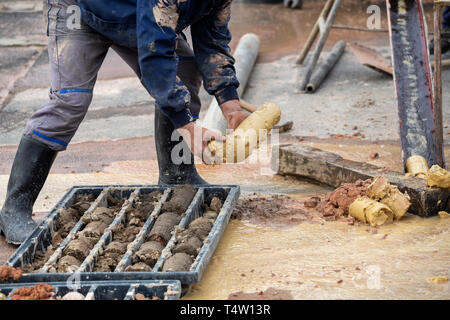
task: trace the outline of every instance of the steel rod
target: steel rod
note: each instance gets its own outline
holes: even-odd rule
[[[296,64],[302,64],[311,47],[315,40],[319,32],[320,26],[321,21],[325,21],[327,17],[334,0],[328,0],[323,8],[321,13],[314,26],[305,44],[296,61]]]
[[[336,44],[324,62],[316,71],[313,75],[310,82],[306,85],[306,92],[311,93],[315,92],[325,79],[340,59],[344,53],[346,45],[345,41],[341,40],[336,43]]]
[[[320,37],[317,44],[307,68],[306,72],[299,86],[299,91],[304,91],[306,86],[310,79],[313,71],[317,63],[319,57],[325,44],[329,34],[333,22],[336,16],[338,10],[342,0],[335,0],[329,14],[325,25],[321,33]]]

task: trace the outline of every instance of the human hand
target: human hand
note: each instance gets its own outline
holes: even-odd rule
[[[206,129],[206,128],[197,125],[193,122],[191,122],[186,125],[178,129],[184,140],[187,144],[193,154],[201,159],[205,162],[204,156],[204,152],[207,147],[208,142],[212,140],[223,142],[225,141],[225,137],[222,133]]]
[[[233,130],[237,128],[241,123],[243,121],[248,117],[248,114],[243,111],[240,105],[239,100],[235,99],[236,100],[230,100],[222,104],[220,107],[227,121],[227,128]]]

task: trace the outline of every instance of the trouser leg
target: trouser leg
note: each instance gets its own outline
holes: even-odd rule
[[[65,150],[74,135],[85,115],[91,102],[93,89],[96,81],[98,71],[107,53],[110,43],[107,39],[82,23],[74,29],[66,22],[70,14],[67,10],[69,5],[76,4],[76,0],[57,1],[53,0],[44,9],[48,16],[48,50],[51,75],[51,88],[49,94],[49,101],[33,114],[27,123],[24,135],[39,141],[49,146],[52,150],[59,151]]]
[[[202,76],[195,60],[194,53],[185,39],[180,36],[177,40],[177,45],[176,52],[179,58],[179,61],[177,75],[185,85],[189,91],[191,96],[191,103],[188,107],[196,120],[198,118],[201,107],[201,102],[199,97],[199,93],[202,82]],[[133,70],[140,79],[141,75],[138,59],[138,55],[137,50],[125,47],[114,45],[110,47],[117,52],[121,57]]]
[[[156,107],[155,114],[155,142],[158,161],[159,173],[159,177],[158,184],[164,185],[173,184],[207,184],[207,182],[200,177],[196,170],[193,156],[186,144],[179,135],[173,135],[175,129],[169,118]],[[177,54],[179,58],[178,76],[189,90],[191,95],[191,103],[189,107],[191,112],[195,118],[198,118],[201,105],[200,100],[198,95],[202,80],[200,72],[194,59],[194,54],[185,40],[180,38],[177,44]],[[136,51],[131,49],[115,46],[111,47],[126,61],[139,77],[141,76]],[[188,155],[183,153],[188,151]]]

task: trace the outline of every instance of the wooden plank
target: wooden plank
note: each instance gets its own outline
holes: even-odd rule
[[[367,179],[382,175],[388,179],[392,184],[397,185],[402,192],[407,192],[411,198],[411,207],[409,212],[420,216],[428,216],[435,215],[440,211],[450,210],[450,190],[435,188],[429,188],[424,180],[414,177],[407,177],[401,173],[393,171],[383,171],[383,169],[370,164],[357,162],[345,159],[336,154],[310,147],[298,145],[283,145],[285,146],[275,147],[280,149],[273,152],[272,163],[272,169],[282,175],[294,175],[307,178],[336,188],[344,182],[354,182],[360,179]]]

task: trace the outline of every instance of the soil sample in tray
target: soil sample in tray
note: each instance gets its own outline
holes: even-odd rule
[[[219,198],[214,197],[209,204],[204,207],[206,211],[203,216],[192,221],[187,228],[178,230],[175,240],[175,244],[172,250],[172,254],[165,262],[161,271],[172,272],[190,271],[189,270],[191,266],[201,249],[205,240],[208,236],[221,209],[223,204]]]
[[[172,212],[180,215],[184,214],[187,209],[191,203],[194,197],[198,190],[192,186],[187,184],[174,188],[173,193],[169,201],[165,202],[162,207],[162,212]]]
[[[95,197],[91,194],[88,195],[82,194],[77,196],[74,204],[70,208],[61,208],[59,217],[56,221],[56,229],[53,235],[51,244],[45,252],[37,251],[33,263],[23,267],[23,271],[26,273],[33,273],[38,272],[53,253],[66,237],[71,230],[95,200]]]
[[[134,255],[132,259],[132,264],[125,269],[126,272],[146,272],[151,271],[161,255],[162,251],[169,241],[175,228],[180,222],[182,218],[197,192],[197,189],[190,185],[183,185],[174,188],[172,195],[168,201],[164,203],[161,210],[162,212],[156,220],[145,242]]]
[[[151,193],[139,196],[132,205],[127,209],[124,223],[119,225],[113,232],[113,241],[106,246],[104,250],[99,256],[93,270],[95,272],[113,272],[125,253],[126,253],[128,244],[132,243],[153,211],[156,204],[160,199],[162,195],[158,190]]]
[[[105,230],[114,219],[121,209],[125,199],[117,199],[108,194],[107,201],[107,207],[99,207],[80,218],[85,225],[84,228],[78,232],[74,240],[70,241],[63,251],[62,257],[58,260],[57,265],[49,268],[49,272],[75,272],[89,254],[92,249],[102,236]]]

